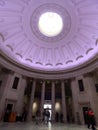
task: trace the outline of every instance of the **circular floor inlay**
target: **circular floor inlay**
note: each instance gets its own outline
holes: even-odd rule
[[[45,36],[49,36],[50,37],[58,35],[62,30],[63,26],[63,22],[61,16],[54,12],[47,12],[43,14],[42,14],[39,19],[38,26],[39,29],[41,33],[45,35]]]

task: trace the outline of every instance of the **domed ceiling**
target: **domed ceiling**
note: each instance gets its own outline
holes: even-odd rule
[[[24,66],[22,67],[27,67],[31,69],[46,71],[53,71],[66,70],[82,65],[86,63],[93,58],[98,54],[98,0],[42,0],[0,0],[0,50],[2,55],[7,57],[10,61],[15,63],[16,64]],[[46,12],[51,12],[55,13],[62,18],[63,26],[62,28],[58,34],[53,36],[49,36],[42,33],[39,28],[39,20],[43,13],[48,13]],[[54,25],[52,28],[53,28],[54,31]],[[48,22],[47,20],[46,23]]]

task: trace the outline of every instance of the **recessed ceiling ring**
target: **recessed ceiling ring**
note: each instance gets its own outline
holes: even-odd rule
[[[69,33],[71,26],[71,19],[69,14],[67,10],[63,7],[59,5],[52,3],[47,4],[49,3],[42,5],[35,9],[35,10],[32,14],[30,22],[31,29],[33,34],[39,39],[47,42],[55,42],[60,40],[64,38]],[[44,13],[46,12],[52,12],[56,13],[61,16],[62,19],[64,24],[62,25],[64,25],[62,30],[58,35],[51,37],[46,36],[39,31],[38,24],[40,16]]]

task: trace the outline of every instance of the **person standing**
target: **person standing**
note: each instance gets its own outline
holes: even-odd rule
[[[91,125],[92,129],[92,130],[96,130],[95,125],[96,124],[95,119],[94,113],[90,107],[87,112],[87,122],[88,128],[89,130]]]
[[[60,117],[60,122],[63,123],[63,114],[61,112]]]
[[[55,117],[55,121],[58,122],[59,122],[59,114],[60,113],[56,112]]]
[[[49,124],[50,118],[50,113],[48,109],[47,112],[47,118]]]
[[[45,125],[46,124],[47,126],[48,122],[47,111],[47,110],[48,109],[44,109],[43,116],[43,120]]]
[[[35,116],[36,122],[37,126],[40,122],[40,115],[41,117],[40,111],[37,110],[36,113],[36,118]]]

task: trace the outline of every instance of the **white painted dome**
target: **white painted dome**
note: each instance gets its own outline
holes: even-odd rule
[[[80,66],[81,65],[85,64],[90,60],[95,57],[98,53],[98,1],[96,0],[61,0],[63,1],[57,0],[50,0],[46,2],[47,1],[41,0],[42,1],[36,0],[1,0],[0,3],[0,47],[1,53],[2,55],[6,55],[11,62],[17,63],[22,66],[28,67],[31,69],[46,71],[54,71],[65,70]],[[49,34],[44,34],[39,28],[39,20],[42,15],[43,14],[48,12],[53,12],[57,14],[61,19],[61,23],[63,23],[58,31],[58,32],[53,35]],[[54,26],[51,27],[54,28]],[[47,23],[49,22],[48,20]]]

